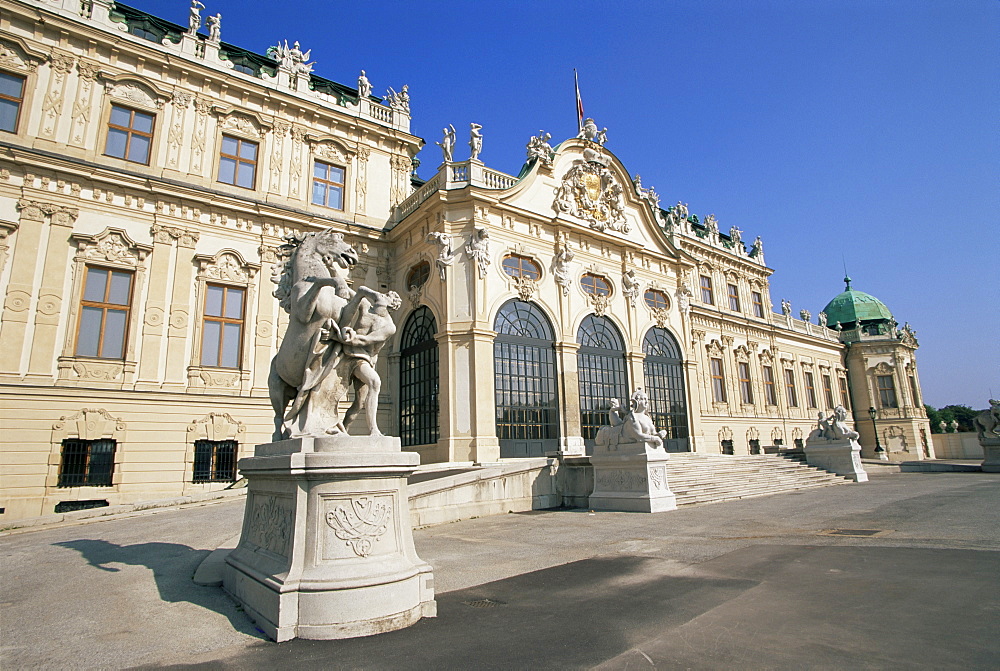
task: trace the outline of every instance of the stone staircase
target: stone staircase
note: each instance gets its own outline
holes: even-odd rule
[[[667,466],[669,487],[675,495],[678,506],[707,503],[760,496],[816,487],[848,483],[848,479],[805,464],[797,460],[774,455],[731,456],[690,453],[672,453]]]

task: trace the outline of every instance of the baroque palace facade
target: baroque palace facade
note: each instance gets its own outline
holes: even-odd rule
[[[354,87],[319,78],[298,45],[277,45],[263,56],[221,41],[217,16],[203,35],[196,8],[190,26],[179,26],[109,0],[0,1],[0,389],[3,442],[0,457],[0,520],[224,489],[237,480],[236,460],[273,435],[267,373],[288,318],[272,294],[284,236],[334,227],[359,254],[348,281],[403,296],[395,338],[381,351],[379,425],[427,462],[486,463],[517,457],[585,454],[614,397],[625,403],[633,387],[644,387],[669,450],[743,454],[801,444],[821,414],[841,403],[853,411],[866,456],[874,456],[875,430],[892,460],[932,457],[915,364],[916,339],[875,298],[849,288],[828,304],[819,322],[773,312],[761,239],[747,248],[737,227],[724,234],[712,215],[700,222],[681,204],[662,210],[657,194],[629,175],[592,124],[553,149],[544,135],[528,142],[529,160],[517,176],[490,169],[477,159],[445,160],[428,181],[417,180],[412,166],[424,141],[411,134],[407,88],[384,99],[374,97],[363,73]]]

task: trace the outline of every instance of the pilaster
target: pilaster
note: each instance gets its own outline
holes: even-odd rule
[[[11,273],[4,299],[2,322],[0,326],[0,374],[18,376],[21,372],[21,362],[29,320],[29,310],[34,292],[33,282],[39,261],[38,253],[40,249],[47,211],[53,209],[52,205],[24,199],[20,199],[17,204],[20,215],[18,232],[11,261]]]
[[[187,384],[187,349],[188,335],[191,331],[190,325],[191,313],[190,299],[192,292],[193,270],[193,252],[200,235],[197,232],[179,229],[180,233],[177,240],[178,249],[176,257],[167,335],[167,348],[166,367],[163,388],[175,391],[185,391]]]
[[[142,329],[142,345],[138,370],[137,389],[142,390],[158,389],[160,385],[160,364],[163,357],[165,316],[167,311],[169,266],[174,243],[182,233],[181,229],[154,224],[151,230],[153,241],[150,269],[150,280]]]

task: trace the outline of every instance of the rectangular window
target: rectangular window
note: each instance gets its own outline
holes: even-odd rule
[[[913,407],[921,407],[921,404],[914,374],[908,376],[912,397]]]
[[[219,182],[233,185],[249,189],[255,189],[255,178],[257,163],[258,143],[223,134],[218,177]]]
[[[207,440],[197,440],[195,444],[193,483],[208,482],[232,482],[236,480],[236,471],[238,448],[238,443],[234,440],[217,441]]]
[[[241,288],[207,284],[206,289],[203,323],[203,332],[201,356],[201,365],[206,366],[229,368],[239,368],[241,356],[244,319],[244,305],[245,289]]]
[[[828,408],[834,408],[835,403],[834,402],[832,387],[832,380],[830,375],[823,375],[824,392],[827,405]]]
[[[727,287],[730,311],[741,312],[737,285],[732,284],[728,284]]]
[[[766,403],[772,406],[776,406],[777,402],[775,389],[775,385],[773,373],[773,368],[770,366],[763,366],[762,369]]]
[[[108,126],[108,132],[105,151],[106,155],[142,164],[148,164],[153,133],[154,115],[113,104]]]
[[[845,376],[839,376],[839,383],[841,399],[841,404],[845,409],[850,410],[849,394],[848,389],[847,380]]]
[[[132,272],[87,266],[77,335],[76,356],[82,356],[115,359],[122,359],[124,355],[132,289]]]
[[[738,370],[742,403],[747,404],[753,404],[753,396],[749,368],[749,364],[744,362],[738,362]]]
[[[794,371],[791,369],[785,369],[784,373],[785,377],[786,389],[789,407],[798,407],[796,386],[794,376]]]
[[[116,445],[115,439],[86,440],[76,439],[65,439],[62,443],[61,458],[58,487],[93,486],[111,486]]]
[[[892,375],[877,376],[877,385],[881,407],[884,408],[897,408],[898,406],[893,377]]]
[[[764,318],[764,310],[762,298],[762,293],[754,291],[751,292],[753,312],[754,316],[758,318]]]
[[[345,173],[344,169],[317,160],[314,164],[314,174],[312,194],[312,203],[318,205],[340,210],[344,209],[343,201],[344,191]]]
[[[0,131],[16,132],[20,109],[23,102],[23,95],[25,78],[0,71]]]
[[[808,407],[813,408],[817,408],[817,400],[815,392],[814,377],[813,372],[804,372],[805,388],[806,388]]]
[[[707,276],[700,276],[700,282],[702,302],[710,305],[714,305],[714,298],[711,278]]]
[[[725,382],[724,377],[722,360],[717,358],[711,358],[711,370],[713,394],[713,398],[715,402],[726,402]]]

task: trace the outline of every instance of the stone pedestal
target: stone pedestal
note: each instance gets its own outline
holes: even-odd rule
[[[669,489],[666,466],[669,456],[662,448],[651,448],[645,443],[620,443],[612,446],[597,445],[591,458],[594,472],[594,489],[589,498],[589,507],[593,509],[638,512],[660,512],[677,509],[675,496]]]
[[[851,479],[857,482],[868,482],[868,474],[864,469],[860,458],[861,448],[857,441],[848,439],[837,440],[815,439],[809,438],[805,444],[804,451],[808,464]]]
[[[984,453],[984,460],[981,465],[982,472],[1000,472],[1000,438],[986,438],[979,441]]]
[[[239,467],[249,484],[241,543],[227,558],[223,585],[265,633],[278,642],[293,638],[330,639],[358,637],[399,629],[436,614],[431,567],[418,558],[413,545],[405,480],[419,464],[419,455],[401,451],[399,438],[338,436],[286,440],[257,446],[254,457],[240,460]]]

